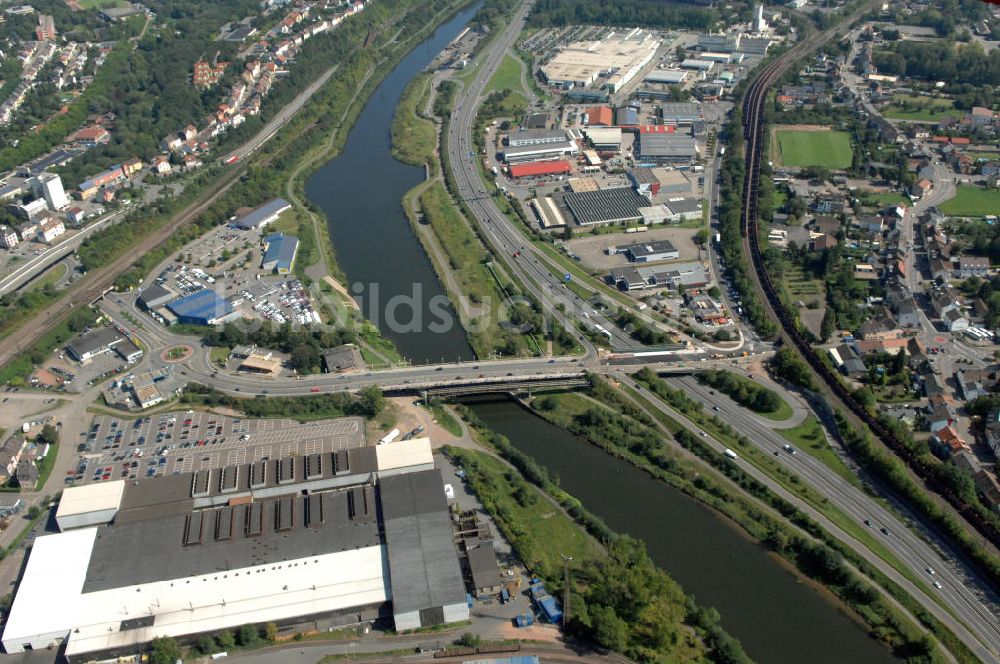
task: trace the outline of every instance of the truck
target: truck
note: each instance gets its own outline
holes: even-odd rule
[[[726,448],[724,452],[725,456],[729,458],[734,460],[738,460],[739,458],[737,454],[732,450],[728,448]]]

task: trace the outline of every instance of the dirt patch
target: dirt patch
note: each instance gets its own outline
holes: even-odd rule
[[[62,387],[64,383],[64,379],[44,368],[38,368],[32,375],[32,383],[44,388],[55,388]]]
[[[580,237],[566,242],[567,248],[579,257],[582,265],[589,269],[603,271],[630,264],[623,254],[608,255],[606,250],[610,247],[614,247],[658,240],[668,240],[679,251],[679,261],[692,261],[700,259],[699,248],[693,239],[697,229],[659,226],[642,233],[619,233],[595,236]]]

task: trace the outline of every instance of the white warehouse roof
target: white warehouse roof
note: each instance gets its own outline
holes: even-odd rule
[[[430,439],[426,437],[384,444],[376,446],[376,457],[377,467],[380,472],[404,468],[427,465],[433,468],[433,460]]]
[[[57,509],[56,516],[57,521],[63,517],[117,509],[120,505],[125,486],[124,480],[109,481],[93,483],[64,489]]]

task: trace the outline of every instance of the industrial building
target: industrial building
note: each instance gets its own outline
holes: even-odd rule
[[[715,63],[709,60],[693,59],[689,58],[682,61],[680,65],[682,69],[688,69],[706,73],[711,72],[715,65]]]
[[[265,237],[262,241],[264,252],[261,266],[263,270],[284,274],[291,272],[296,257],[299,242],[296,237],[280,233],[276,233]]]
[[[649,32],[639,29],[634,29],[624,34],[619,34],[612,31],[606,38],[595,41],[570,43],[551,60],[540,68],[549,85],[570,89],[580,87],[586,88],[595,84],[600,78],[604,79],[601,87],[615,93],[629,83],[654,57],[661,42]]]
[[[588,226],[635,222],[642,218],[637,208],[649,205],[649,200],[630,187],[616,187],[596,191],[574,192],[567,192],[562,195],[563,202],[572,215],[577,224]]]
[[[692,136],[675,133],[666,133],[640,132],[638,143],[637,153],[644,162],[661,163],[688,163],[698,158],[699,154],[696,139]]]
[[[615,249],[615,253],[624,254],[630,262],[643,263],[667,260],[674,260],[679,258],[679,251],[667,240],[658,240],[649,242],[620,246]]]
[[[519,147],[533,145],[539,145],[565,142],[567,137],[564,131],[560,130],[536,129],[524,129],[511,132],[508,137],[508,145],[511,147]]]
[[[533,145],[510,147],[505,148],[502,156],[504,161],[510,164],[522,162],[534,161],[558,158],[567,154],[575,156],[579,152],[576,143],[564,139],[562,142],[548,143]]]
[[[665,203],[671,214],[669,220],[677,223],[690,220],[700,220],[703,216],[703,212],[700,199],[691,198],[678,198],[674,199],[668,199]]]
[[[651,266],[615,268],[610,271],[610,279],[620,290],[627,291],[655,288],[675,290],[682,286],[686,288],[700,288],[706,286],[709,281],[707,270],[702,263],[693,262],[688,263],[658,266]]]
[[[441,474],[434,467],[428,438],[310,454],[130,482],[114,481],[64,490],[56,517],[62,533],[36,538],[1,638],[7,654],[63,645],[69,663],[134,655],[157,636],[187,639],[245,625],[271,622],[299,629],[328,629],[380,620],[399,631],[468,620],[469,610]]]
[[[649,83],[667,85],[678,85],[684,83],[689,76],[688,72],[675,69],[670,69],[664,70],[658,69],[651,72],[644,77],[644,82]]]
[[[531,206],[535,212],[542,228],[547,229],[561,228],[568,225],[567,221],[557,203],[550,197],[536,198],[531,200]]]
[[[660,109],[661,116],[664,124],[685,124],[692,123],[703,120],[703,112],[700,104],[696,102],[673,102],[661,104]]]
[[[564,175],[572,172],[572,167],[566,160],[553,160],[518,164],[514,164],[509,167],[510,176],[514,178],[529,177],[549,175]]]
[[[622,139],[622,130],[618,127],[597,127],[591,126],[583,130],[584,133],[596,149],[600,151],[607,151],[616,152],[620,151]]]
[[[586,118],[584,124],[588,124],[592,126],[610,126],[614,124],[613,117],[613,110],[608,106],[597,106],[586,109]]]
[[[247,230],[259,229],[276,220],[280,214],[290,209],[292,204],[281,198],[277,198],[269,201],[238,219],[235,223],[237,227]]]
[[[208,326],[226,322],[238,316],[232,304],[212,290],[208,289],[202,289],[191,294],[170,302],[166,305],[168,310],[175,316],[180,323]]]

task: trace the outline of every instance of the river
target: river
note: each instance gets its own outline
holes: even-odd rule
[[[741,641],[748,654],[760,664],[804,662],[811,664],[839,664],[850,662],[869,664],[898,662],[890,652],[868,637],[863,627],[842,612],[834,599],[801,580],[774,555],[744,536],[735,524],[694,499],[642,471],[530,413],[512,401],[483,398],[466,402],[491,429],[508,437],[515,447],[530,455],[559,478],[560,485],[615,530],[644,541],[651,557],[703,605],[713,606],[721,613],[723,627]]]
[[[348,285],[365,314],[394,343],[405,358],[416,363],[475,359],[463,329],[420,242],[410,226],[400,203],[404,194],[424,179],[424,169],[399,162],[391,155],[391,127],[394,113],[405,87],[464,27],[482,4],[478,2],[459,11],[405,57],[374,91],[350,132],[343,151],[306,179],[306,196],[321,207],[327,218],[330,235],[339,263],[348,276]]]
[[[725,629],[741,640],[749,655],[763,664],[797,662],[820,664],[896,662],[890,654],[877,644],[830,599],[797,578],[781,562],[742,535],[732,523],[675,489],[528,413],[510,401],[480,401],[472,407],[485,422],[559,476],[563,486],[615,530],[645,541],[652,558],[701,602],[719,609]],[[459,12],[402,60],[377,88],[351,131],[343,151],[307,179],[306,194],[325,211],[337,257],[364,312],[409,360],[420,363],[473,358],[473,353],[431,264],[401,209],[401,196],[423,179],[423,169],[401,164],[392,157],[390,132],[393,114],[405,86],[458,34],[478,8],[478,3]],[[443,329],[430,325],[443,319],[442,310],[453,323]]]

